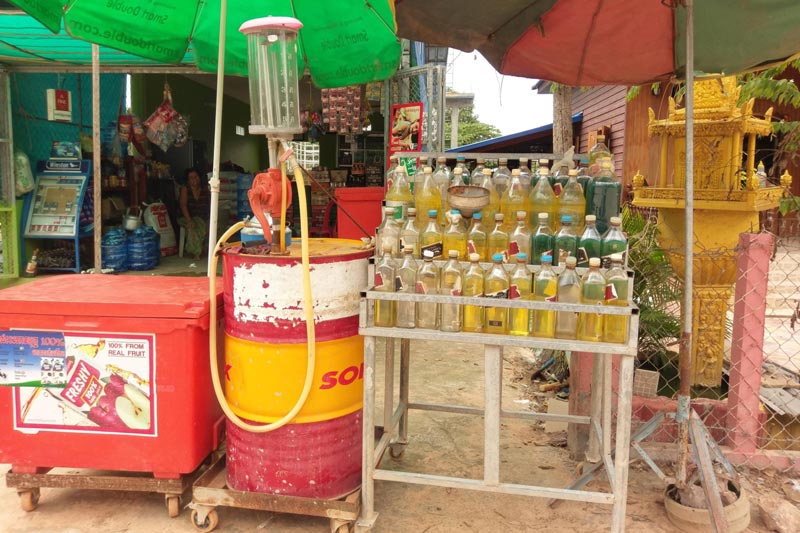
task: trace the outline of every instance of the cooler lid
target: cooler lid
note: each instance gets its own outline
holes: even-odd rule
[[[0,291],[0,314],[59,315],[110,317],[195,319],[209,314],[209,279],[205,277],[138,276],[126,275],[89,275],[52,276],[6,289]],[[219,277],[216,287],[216,305],[222,305],[223,280]]]

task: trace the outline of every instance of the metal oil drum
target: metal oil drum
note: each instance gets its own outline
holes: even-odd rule
[[[334,239],[313,239],[309,241],[311,286],[316,330],[316,361],[313,384],[306,403],[292,422],[272,432],[256,433],[245,431],[227,422],[227,481],[230,488],[237,490],[329,499],[341,497],[359,487],[361,480],[363,352],[363,340],[358,334],[360,292],[366,287],[369,252],[357,241]],[[271,423],[281,418],[292,409],[301,393],[307,371],[307,337],[303,299],[302,266],[299,243],[289,247],[290,255],[247,255],[234,248],[223,251],[223,272],[225,323],[225,369],[220,369],[227,401],[238,416],[253,423]]]

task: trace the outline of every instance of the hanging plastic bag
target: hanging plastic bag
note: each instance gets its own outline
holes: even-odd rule
[[[165,84],[164,95],[164,99],[161,104],[145,122],[147,130],[147,137],[150,142],[158,146],[164,151],[166,151],[180,139],[182,145],[188,137],[188,126],[183,118],[174,108],[172,104],[172,95],[168,84]]]
[[[35,184],[29,158],[24,152],[17,150],[14,154],[15,195],[19,197],[33,190],[35,186]]]

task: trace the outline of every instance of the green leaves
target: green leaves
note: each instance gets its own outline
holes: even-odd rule
[[[800,197],[789,196],[780,199],[778,207],[779,213],[784,216],[791,212],[800,211]]]

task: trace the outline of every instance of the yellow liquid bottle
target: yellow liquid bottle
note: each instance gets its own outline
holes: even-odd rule
[[[583,231],[583,222],[585,217],[586,203],[583,190],[577,180],[577,169],[569,169],[569,178],[561,194],[558,199],[559,203],[559,221],[565,215],[570,216],[573,223],[573,227],[577,235],[581,235]]]
[[[443,234],[438,223],[437,214],[435,209],[428,210],[428,219],[425,228],[420,235],[420,250],[424,259],[426,252],[430,252],[435,260],[443,257]]]
[[[500,199],[500,212],[504,215],[504,219],[506,226],[506,231],[511,232],[514,228],[517,217],[517,213],[521,211],[526,213],[526,223],[528,222],[527,217],[528,200],[521,183],[519,169],[514,169],[511,173],[511,178],[509,184]]]
[[[612,306],[619,306],[623,307],[628,305],[628,291],[630,282],[626,272],[622,267],[623,259],[621,254],[612,254],[610,259],[611,261],[611,267],[607,273],[606,278],[606,282],[605,305]],[[617,315],[604,315],[603,332],[603,341],[615,343],[625,343],[628,339],[628,317]]]
[[[400,165],[395,170],[392,176],[392,182],[385,196],[384,206],[389,207],[395,207],[394,218],[399,221],[405,220],[408,208],[412,206],[414,199],[412,194],[406,169],[404,166]]]
[[[479,258],[479,261],[486,261],[487,255],[487,234],[484,228],[482,214],[479,212],[473,214],[472,221],[467,237],[467,250],[469,255],[478,254]]]
[[[592,258],[589,262],[589,269],[583,277],[581,287],[581,303],[592,305],[604,305],[605,301],[606,281],[604,276],[600,271],[600,258]],[[592,342],[598,342],[602,341],[603,335],[603,327],[604,315],[598,313],[581,312],[578,319],[577,339]]]
[[[566,259],[566,269],[559,275],[557,285],[557,301],[560,303],[580,303],[581,297],[581,281],[575,270],[576,260],[575,256],[571,256]],[[556,320],[555,337],[561,339],[576,339],[577,333],[578,313],[571,311],[558,311],[556,315]]]
[[[472,253],[469,258],[470,264],[463,277],[463,289],[462,294],[466,297],[479,297],[484,295],[484,272],[479,263],[481,259],[477,253]],[[465,305],[464,310],[462,331],[469,332],[482,332],[484,328],[485,315],[483,306],[473,305]]]
[[[502,254],[493,254],[492,259],[493,263],[492,267],[486,275],[484,282],[484,290],[487,298],[507,299],[510,283],[509,277],[504,268],[503,263],[504,258]],[[485,329],[486,333],[505,334],[508,332],[508,308],[487,306],[485,310]]]
[[[443,255],[447,256],[452,249],[458,252],[457,258],[460,260],[467,260],[467,236],[462,222],[461,215],[456,212],[448,214],[449,224],[444,232],[443,243]]]
[[[461,296],[463,288],[463,274],[458,259],[458,253],[454,250],[450,250],[448,255],[449,259],[442,270],[441,279],[440,294],[447,296]],[[461,331],[463,323],[463,306],[459,303],[454,304],[443,303],[440,306],[440,330],[446,332],[457,332]]]
[[[517,256],[517,265],[510,275],[509,299],[515,299],[530,300],[531,296],[531,275],[527,268],[527,254],[520,252]],[[509,334],[514,335],[529,336],[531,329],[531,312],[527,309],[509,309]]]
[[[501,213],[495,214],[495,227],[489,234],[487,237],[487,256],[492,257],[496,254],[501,254],[504,263],[508,261],[508,252],[510,239],[509,235],[504,228],[504,217]]]
[[[489,224],[493,221],[495,216],[500,210],[500,199],[494,183],[492,179],[492,169],[484,168],[482,172],[482,179],[479,185],[489,191],[489,204],[480,211],[484,220]]]
[[[395,270],[389,250],[385,250],[380,261],[375,268],[375,286],[373,290],[383,292],[395,292]],[[392,327],[395,325],[396,301],[391,301],[375,300],[375,309],[374,324],[378,327]]]
[[[432,171],[431,167],[425,167],[423,171],[423,180],[421,185],[415,191],[415,206],[417,211],[418,227],[423,228],[427,226],[430,215],[429,214],[431,210],[436,210],[437,214],[441,208],[441,194],[432,176]]]
[[[552,269],[552,256],[548,254],[544,254],[540,259],[541,263],[541,269],[535,279],[533,286],[533,297],[534,301],[543,302],[555,302],[557,298],[558,277]],[[555,337],[556,312],[551,310],[541,310],[537,309],[533,311],[533,322],[531,335],[536,337],[551,338]]]

